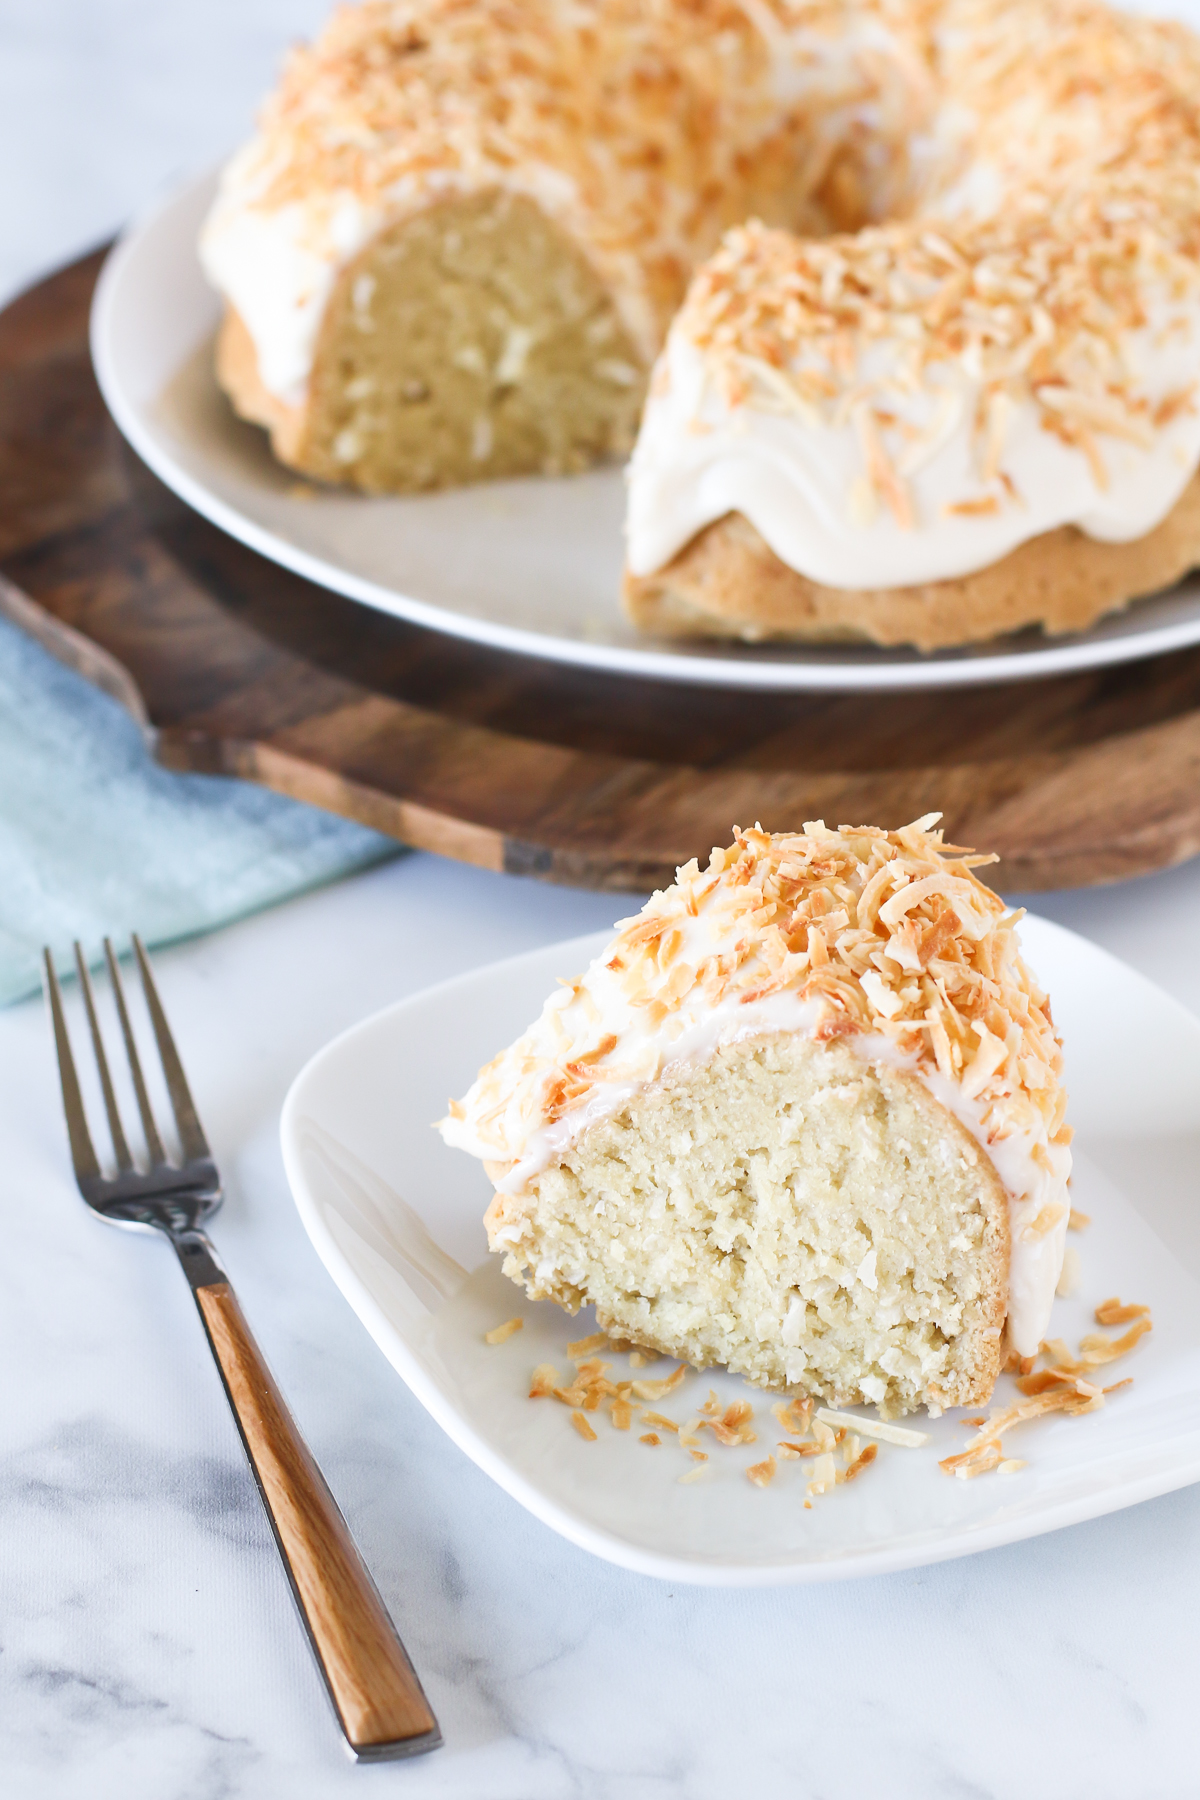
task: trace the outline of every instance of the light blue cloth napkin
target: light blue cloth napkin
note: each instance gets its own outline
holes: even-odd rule
[[[40,985],[40,946],[50,944],[62,964],[77,937],[94,959],[106,933],[120,940],[136,929],[148,943],[162,943],[207,930],[396,853],[396,842],[349,822],[233,779],[167,773],[152,762],[138,728],[121,706],[61,665],[17,628],[0,619],[0,1006],[27,995]]]

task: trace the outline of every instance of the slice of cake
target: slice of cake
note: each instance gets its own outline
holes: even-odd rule
[[[809,824],[801,835],[743,831],[702,870],[692,861],[630,921],[583,975],[560,986],[529,1031],[488,1066],[440,1126],[445,1141],[483,1158],[497,1191],[485,1217],[491,1247],[532,1298],[553,1298],[571,1312],[591,1302],[605,1331],[703,1367],[718,1362],[766,1387],[793,1387],[838,1403],[875,1402],[886,1415],[986,1401],[1005,1354],[1034,1355],[1045,1332],[1064,1253],[1070,1164],[1059,1046],[1046,996],[1020,957],[1015,915],[973,872],[992,859],[944,845],[934,813],[899,831]]]

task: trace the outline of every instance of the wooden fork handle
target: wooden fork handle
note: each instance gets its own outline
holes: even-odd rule
[[[224,1278],[192,1289],[312,1647],[349,1746],[359,1760],[378,1760],[421,1753],[441,1743],[439,1728],[408,1657],[342,1515],[270,1373],[228,1281]]]

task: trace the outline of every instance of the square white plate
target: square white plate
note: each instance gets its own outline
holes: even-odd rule
[[[1095,1415],[1034,1421],[1005,1438],[1006,1454],[1028,1460],[1020,1474],[954,1481],[936,1465],[970,1436],[958,1414],[909,1421],[931,1431],[931,1444],[917,1451],[886,1446],[862,1479],[805,1505],[805,1464],[782,1462],[772,1486],[760,1491],[746,1480],[744,1467],[771,1451],[779,1438],[769,1396],[720,1371],[693,1372],[660,1408],[682,1422],[715,1386],[723,1396],[751,1398],[759,1440],[752,1448],[711,1450],[702,1480],[679,1484],[691,1463],[670,1434],[654,1449],[593,1413],[598,1440],[585,1442],[558,1401],[527,1399],[529,1371],[542,1360],[569,1371],[564,1346],[595,1329],[589,1312],[572,1319],[551,1303],[531,1304],[487,1253],[482,1216],[492,1191],[480,1164],[444,1146],[430,1126],[485,1061],[529,1024],[556,978],[578,972],[608,939],[590,936],[485,968],[390,1007],[334,1040],[297,1077],[282,1112],[282,1145],[289,1180],[307,1230],[326,1267],[389,1361],[454,1441],[519,1502],[576,1544],[629,1568],[674,1580],[741,1586],[823,1580],[910,1567],[1000,1545],[1109,1512],[1200,1479],[1200,1023],[1151,983],[1078,936],[1036,918],[1021,926],[1027,955],[1047,987],[1064,1037],[1077,1155],[1072,1201],[1093,1223],[1072,1239],[1082,1263],[1078,1298],[1057,1301],[1050,1333],[1074,1343],[1091,1328],[1095,1302],[1111,1294],[1153,1306],[1154,1330],[1110,1375],[1136,1378]],[[525,1328],[500,1346],[486,1346],[483,1333],[519,1313]]]

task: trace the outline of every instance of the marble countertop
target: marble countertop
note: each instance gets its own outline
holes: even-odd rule
[[[1194,1489],[1011,1548],[907,1574],[824,1587],[739,1592],[689,1588],[631,1575],[571,1547],[525,1513],[443,1437],[380,1355],[317,1261],[290,1202],[276,1137],[280,1101],[303,1060],[344,1025],[437,977],[609,922],[620,900],[557,890],[414,856],[158,957],[161,985],[229,1191],[213,1231],[252,1323],[380,1584],[442,1722],[447,1747],[419,1763],[355,1768],[346,1763],[185,1285],[162,1243],[104,1230],[84,1211],[70,1180],[48,1029],[37,1001],[0,1015],[0,1203],[12,1278],[0,1320],[6,1398],[2,1416],[0,1792],[27,1800],[324,1800],[365,1791],[476,1800],[713,1800],[880,1795],[889,1800],[1091,1800],[1195,1794],[1192,1622],[1200,1605],[1200,1492]],[[1200,1010],[1200,864],[1120,889],[1040,899],[1043,910],[1125,954]]]
[[[353,1768],[347,1761],[311,1661],[190,1298],[165,1245],[99,1228],[71,1185],[47,1025],[39,1002],[0,1014],[0,1204],[10,1271],[0,1322],[6,1398],[0,1413],[0,1795],[20,1800],[330,1800],[355,1793],[491,1800],[842,1800],[1121,1800],[1195,1795],[1193,1620],[1200,1609],[1200,1492],[1194,1489],[1008,1549],[910,1573],[832,1586],[749,1592],[672,1587],[595,1561],[535,1522],[444,1438],[382,1358],[315,1258],[289,1200],[276,1135],[281,1098],[308,1054],[360,1016],[443,975],[608,923],[625,904],[412,857],[158,957],[161,983],[229,1193],[214,1233],[260,1340],[371,1565],[441,1719],[447,1747],[419,1763]],[[0,155],[11,173],[0,240],[0,291],[94,242],[165,185],[210,161],[241,133],[283,43],[320,20],[325,0],[211,0],[190,9],[141,0],[10,0],[0,10]],[[1121,954],[1200,1013],[1200,862],[1161,876],[1094,893],[1037,897],[1038,908]]]

